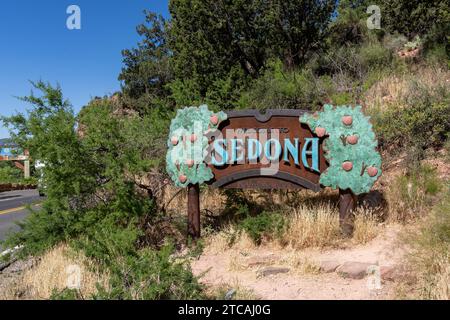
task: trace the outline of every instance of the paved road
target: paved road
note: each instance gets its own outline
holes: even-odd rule
[[[29,215],[29,211],[24,207],[29,204],[33,204],[37,203],[42,200],[37,191],[35,190],[20,190],[22,191],[0,192],[0,241],[4,240],[10,232],[18,231],[19,229],[16,223],[22,221]]]

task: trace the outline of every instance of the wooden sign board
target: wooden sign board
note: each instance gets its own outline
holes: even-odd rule
[[[212,187],[250,189],[295,189],[304,188],[319,192],[321,188],[319,181],[320,174],[327,169],[328,165],[323,155],[323,139],[320,139],[312,133],[308,126],[299,122],[299,117],[306,111],[298,110],[268,110],[264,115],[255,110],[248,110],[244,111],[231,111],[227,112],[228,119],[220,124],[218,129],[222,136],[219,144],[215,138],[209,141],[213,149],[212,154],[214,161],[210,161],[209,166],[212,170],[214,177],[209,183]],[[226,151],[226,156],[220,157]]]
[[[324,185],[339,190],[340,197],[339,206],[341,226],[346,233],[351,229],[351,213],[356,203],[356,195],[368,192],[381,174],[381,156],[377,150],[377,141],[368,117],[364,116],[361,106],[338,106],[324,105],[323,110],[314,114],[299,110],[268,110],[264,113],[254,110],[214,112],[205,105],[198,107],[191,107],[178,110],[176,118],[171,123],[166,160],[166,168],[172,180],[178,187],[188,187],[188,234],[193,238],[200,237],[200,218],[199,185],[203,183],[218,188],[261,189],[308,189],[318,192]],[[326,141],[327,152],[323,150]]]

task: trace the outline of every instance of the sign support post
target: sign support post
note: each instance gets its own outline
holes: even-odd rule
[[[188,237],[194,240],[198,239],[201,235],[200,224],[200,191],[199,184],[189,184],[188,187],[188,227],[187,234],[188,232]]]
[[[353,230],[353,225],[351,215],[356,206],[357,201],[357,197],[356,197],[351,190],[345,190],[339,189],[339,220],[340,224],[341,232],[346,235],[351,235]]]

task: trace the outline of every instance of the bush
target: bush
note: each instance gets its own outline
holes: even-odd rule
[[[254,217],[247,217],[241,222],[240,227],[248,234],[255,244],[261,244],[263,238],[279,238],[284,230],[285,228],[285,220],[283,216],[279,213],[269,212],[264,212]]]
[[[420,228],[419,232],[416,231],[407,238],[412,250],[409,256],[409,272],[407,294],[407,298],[422,299],[435,299],[450,300],[450,194],[448,191],[442,201],[434,207],[431,215]]]
[[[323,101],[324,93],[318,81],[310,69],[303,69],[295,71],[290,71],[284,70],[283,65],[281,61],[275,61],[270,64],[261,77],[253,81],[252,85],[247,91],[243,92],[237,104],[238,108],[266,110],[267,109],[280,109],[284,108],[291,109],[296,109],[315,110]]]
[[[173,246],[168,246],[158,251],[160,243],[152,243],[142,227],[154,222],[159,213],[155,198],[155,188],[151,185],[142,190],[140,178],[161,167],[166,136],[168,113],[155,107],[142,117],[133,112],[128,113],[113,103],[111,99],[95,99],[75,117],[68,101],[64,100],[61,89],[39,81],[35,86],[43,93],[41,97],[33,96],[23,98],[34,106],[27,115],[20,114],[3,120],[14,129],[13,137],[20,146],[29,149],[30,153],[45,163],[44,176],[47,196],[40,210],[32,213],[22,225],[22,231],[12,236],[7,242],[7,246],[23,245],[20,255],[38,255],[59,243],[66,242],[83,251],[85,255],[111,274],[112,291],[104,289],[99,297],[118,299],[183,299],[199,297],[201,289],[196,279],[184,263],[174,261],[171,257]],[[53,297],[66,298],[75,298],[72,292],[56,292]],[[150,181],[157,184],[156,178],[150,177]]]
[[[386,195],[389,208],[389,219],[394,221],[405,222],[423,216],[429,206],[433,204],[434,197],[442,190],[442,183],[438,177],[435,169],[425,165],[424,165],[411,169],[409,173],[405,175],[398,176],[390,186]]]
[[[143,249],[133,255],[124,256],[116,261],[111,267],[110,283],[111,291],[101,290],[95,299],[106,299],[121,300],[125,299],[142,300],[163,300],[174,299],[178,300],[197,299],[203,298],[202,292],[203,288],[198,282],[191,272],[186,257],[180,257],[176,258],[172,256],[174,252],[174,248],[172,244],[168,244],[159,250]]]
[[[421,68],[416,72],[400,77],[395,77],[375,88],[374,96],[384,94],[383,98],[372,102],[373,106],[369,111],[372,117],[375,130],[379,139],[380,148],[394,147],[399,151],[409,150],[408,156],[412,162],[422,159],[427,148],[433,148],[437,149],[443,147],[450,131],[450,86],[446,79],[449,73],[439,68],[432,68]],[[389,99],[384,101],[384,97]]]
[[[23,181],[24,180],[23,176],[23,172],[19,169],[14,167],[9,163],[5,162],[0,162],[0,184],[5,183],[18,183]]]

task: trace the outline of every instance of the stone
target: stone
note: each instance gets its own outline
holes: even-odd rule
[[[381,266],[380,269],[380,275],[382,280],[387,281],[394,281],[398,276],[398,268],[397,270],[396,266]]]
[[[284,273],[288,273],[290,270],[289,268],[283,267],[267,267],[258,271],[258,275],[265,277],[272,275],[275,275]]]
[[[337,261],[321,261],[319,267],[321,272],[327,273],[331,273],[336,271],[336,270],[341,264]]]
[[[272,254],[266,254],[268,255],[255,256],[249,257],[246,261],[246,265],[249,267],[253,267],[268,264],[272,263],[278,259],[280,258]]]
[[[341,276],[345,278],[356,279],[362,279],[367,275],[367,271],[368,267],[373,265],[375,265],[370,263],[352,262],[346,262],[336,269],[337,273]]]

